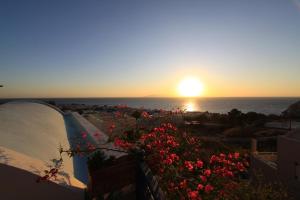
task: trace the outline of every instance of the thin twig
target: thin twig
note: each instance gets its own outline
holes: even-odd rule
[[[73,150],[61,150],[61,152],[66,152],[64,153],[73,152],[91,152],[97,150],[104,150],[113,151],[125,153],[130,153],[127,151],[117,149],[113,149],[104,147],[96,147],[98,148],[94,148],[91,150],[87,149]]]

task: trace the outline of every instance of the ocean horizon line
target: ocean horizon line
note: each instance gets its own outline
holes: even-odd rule
[[[170,99],[201,99],[220,98],[218,99],[227,98],[270,98],[300,98],[300,96],[223,96],[225,97],[220,96],[206,97],[208,96],[198,97],[170,97],[166,96],[156,97],[120,97],[114,97],[104,96],[102,97],[0,97],[0,99],[4,100],[9,99],[135,99],[157,99],[161,98]]]

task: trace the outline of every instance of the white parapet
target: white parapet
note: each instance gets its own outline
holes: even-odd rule
[[[70,113],[77,122],[88,135],[93,139],[96,144],[104,144],[108,142],[109,137],[95,126],[91,123],[85,118],[78,113],[76,112],[72,112]]]
[[[124,152],[120,152],[123,150],[120,148],[115,146],[113,142],[108,142],[109,138],[105,133],[100,130],[77,112],[72,112],[68,114],[71,114],[72,116],[81,127],[90,137],[96,145],[96,147],[103,148],[102,151],[107,157],[114,156],[112,157],[118,158],[122,156],[127,155],[128,154]]]

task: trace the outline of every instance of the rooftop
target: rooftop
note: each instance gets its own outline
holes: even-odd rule
[[[15,102],[11,102],[0,105],[0,163],[2,167],[0,173],[4,173],[8,168],[4,166],[11,167],[15,173],[10,175],[12,176],[19,174],[29,173],[37,177],[44,174],[44,170],[49,169],[48,166],[53,164],[53,159],[59,158],[59,153],[58,149],[59,145],[67,147],[70,145],[67,136],[67,132],[64,118],[61,112],[49,106],[34,102],[29,102],[17,101]],[[74,177],[74,169],[72,160],[65,157],[62,171],[58,174],[58,178],[54,182],[62,186],[73,189],[78,188],[83,188],[86,186]],[[8,184],[7,180],[1,178],[0,183],[3,186]],[[25,182],[34,182],[34,180],[19,180]],[[6,190],[0,190],[1,194],[6,192]],[[53,189],[59,187],[53,185]],[[29,194],[31,192],[25,192]]]

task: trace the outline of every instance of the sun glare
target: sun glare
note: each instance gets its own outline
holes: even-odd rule
[[[196,97],[201,95],[203,91],[203,85],[197,78],[193,78],[189,77],[190,78],[186,78],[181,81],[178,86],[178,91],[181,96],[188,97]]]

